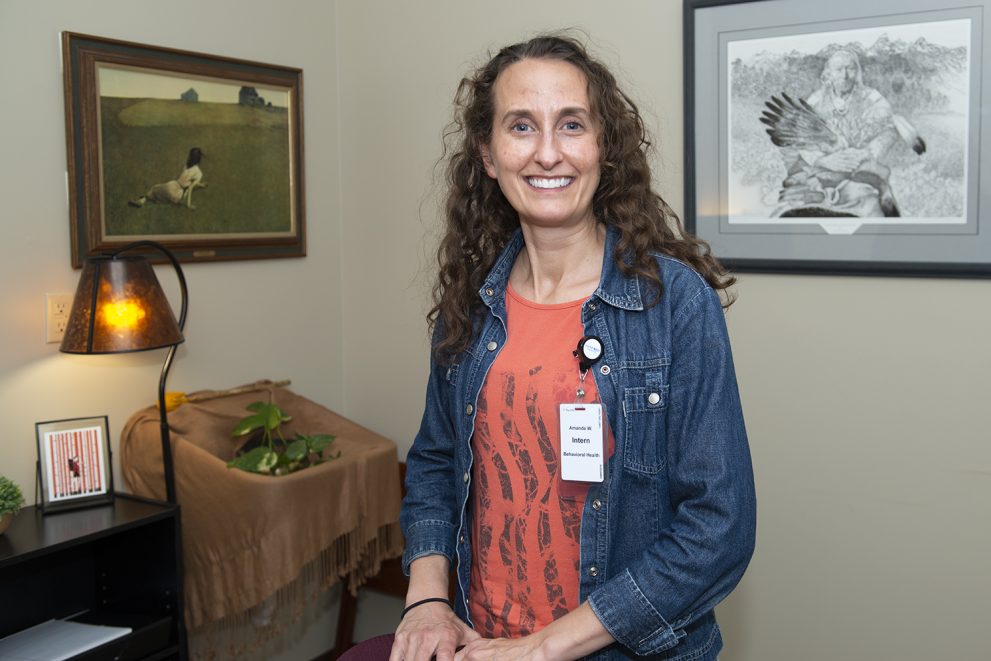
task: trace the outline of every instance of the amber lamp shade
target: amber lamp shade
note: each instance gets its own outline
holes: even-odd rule
[[[188,293],[183,272],[176,256],[162,244],[147,239],[126,245],[113,254],[88,258],[82,270],[60,350],[65,353],[88,354],[103,354],[142,351],[168,347],[159,382],[158,396],[163,464],[167,501],[176,503],[175,480],[165,397],[167,377],[178,345],[184,341],[182,330],[186,319]],[[157,251],[171,262],[179,282],[181,299],[180,315],[177,320],[150,264],[144,256],[135,251]]]
[[[145,257],[138,255],[92,257],[84,264],[60,350],[67,353],[90,354],[133,352],[173,346],[184,341],[178,322],[151,266]]]

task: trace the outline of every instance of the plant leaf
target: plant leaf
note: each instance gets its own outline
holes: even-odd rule
[[[297,439],[289,443],[285,451],[285,455],[289,461],[297,462],[305,458],[309,450],[306,440],[302,438],[297,438]]]
[[[279,456],[278,454],[270,450],[265,449],[266,451],[261,457],[259,463],[259,470],[267,472],[277,464]]]
[[[326,434],[313,434],[315,435],[299,436],[305,439],[310,452],[317,454],[319,454],[335,440],[335,436]]]
[[[227,464],[229,468],[232,467],[251,472],[262,473],[268,473],[277,463],[279,458],[277,454],[266,447],[257,447],[247,453],[234,458]]]
[[[286,415],[279,407],[270,403],[264,411],[259,411],[260,414],[265,416],[266,420],[266,425],[270,431],[278,428],[281,423],[291,421],[291,417]]]
[[[256,430],[264,428],[266,423],[265,419],[260,414],[245,417],[237,423],[231,433],[232,437],[243,436],[248,434]]]

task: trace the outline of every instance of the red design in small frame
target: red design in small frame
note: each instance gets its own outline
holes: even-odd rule
[[[68,419],[36,423],[40,498],[38,507],[47,512],[113,502],[113,481],[107,416],[88,418]]]

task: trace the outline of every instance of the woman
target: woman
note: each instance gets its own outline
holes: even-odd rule
[[[129,205],[135,207],[142,207],[148,201],[178,205],[183,204],[190,209],[195,209],[192,203],[192,193],[195,188],[203,188],[208,185],[202,181],[203,175],[199,165],[203,157],[201,148],[195,147],[190,149],[184,169],[176,179],[166,182],[153,185],[149,191],[135,200],[129,201]]]
[[[737,584],[753,551],[755,518],[752,469],[719,295],[733,282],[699,240],[681,235],[671,209],[651,190],[644,127],[635,105],[618,88],[613,76],[574,40],[545,35],[504,49],[458,87],[456,129],[461,141],[448,158],[447,231],[439,250],[440,273],[430,320],[435,323],[432,362],[424,419],[407,459],[407,490],[402,516],[410,586],[390,660],[515,659],[633,658],[714,659],[722,644],[711,609]],[[450,568],[457,561],[457,598],[447,604]]]

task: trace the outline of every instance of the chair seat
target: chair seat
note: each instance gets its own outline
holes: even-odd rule
[[[394,637],[394,634],[386,634],[369,639],[352,647],[339,657],[337,661],[388,661],[390,655]]]

